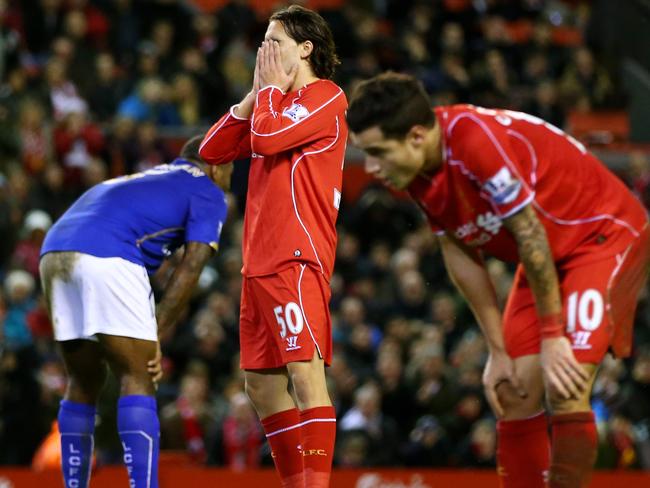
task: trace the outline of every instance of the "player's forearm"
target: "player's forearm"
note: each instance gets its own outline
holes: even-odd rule
[[[175,324],[179,316],[189,301],[192,295],[201,272],[212,252],[208,245],[203,245],[198,252],[192,252],[186,249],[184,258],[175,270],[170,278],[162,298],[156,308],[156,314],[158,326],[158,332],[159,336],[165,332],[168,328]]]
[[[562,303],[559,283],[557,272],[545,229],[529,205],[520,212],[505,220],[504,224],[516,239],[518,247],[519,259],[523,266],[535,300],[537,312],[540,319],[542,336],[547,337],[562,335]]]
[[[206,134],[199,148],[199,154],[204,161],[210,164],[227,164],[235,160],[246,158],[250,156],[250,121],[234,114],[236,106],[233,107],[216,122],[209,130]]]
[[[158,325],[158,332],[160,336],[163,333],[176,322],[181,312],[188,303],[201,271],[188,270],[181,266],[179,266],[170,278],[169,283],[161,300],[156,308],[156,313]]]
[[[480,256],[476,254],[472,256],[462,249],[459,244],[454,242],[448,236],[440,239],[443,256],[447,270],[454,284],[467,301],[482,331],[491,352],[496,353],[506,352],[503,336],[501,314],[498,305],[494,288]]]

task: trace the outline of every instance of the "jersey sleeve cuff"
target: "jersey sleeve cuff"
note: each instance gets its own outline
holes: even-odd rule
[[[285,96],[285,92],[279,87],[275,85],[267,85],[267,86],[259,90],[258,93],[268,89],[275,90],[273,89],[280,91],[281,94]]]
[[[231,106],[230,110],[230,114],[234,119],[242,121],[250,120],[250,118],[243,117],[236,115],[235,110],[238,106],[239,108],[239,104],[234,104],[236,105]]]
[[[527,205],[534,200],[535,195],[534,191],[528,195],[526,199],[514,207],[510,209],[503,213],[499,211],[499,216],[502,220],[507,218],[515,214],[521,210]]]

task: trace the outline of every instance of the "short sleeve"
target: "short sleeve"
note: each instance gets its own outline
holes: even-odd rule
[[[476,114],[462,114],[448,129],[452,158],[465,167],[469,177],[476,181],[482,196],[489,200],[494,210],[501,219],[506,218],[514,214],[531,202],[534,197],[534,191],[523,176],[522,166],[511,146],[506,132],[506,128],[487,117],[482,117]]]
[[[193,194],[190,199],[189,213],[186,225],[186,242],[192,241],[205,243],[211,246],[216,251],[218,248],[221,232],[227,216],[227,202],[224,193],[214,185],[214,188],[208,188]]]

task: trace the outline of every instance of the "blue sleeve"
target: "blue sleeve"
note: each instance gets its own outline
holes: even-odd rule
[[[217,250],[222,228],[227,216],[227,205],[224,193],[216,187],[207,189],[205,188],[192,194],[190,198],[189,214],[186,224],[186,234],[185,238],[186,242],[194,241],[204,243],[210,245],[213,249]]]

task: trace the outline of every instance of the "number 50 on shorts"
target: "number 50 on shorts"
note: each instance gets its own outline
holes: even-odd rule
[[[280,336],[284,339],[287,334],[287,329],[291,335],[299,335],[303,328],[304,321],[301,309],[297,303],[293,302],[288,302],[285,306],[279,305],[273,309],[276,319],[280,328]]]

